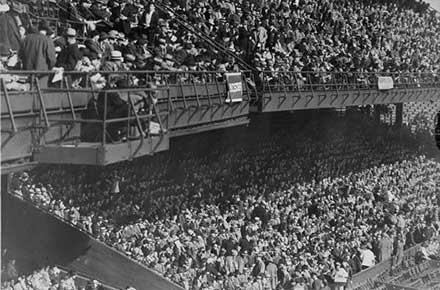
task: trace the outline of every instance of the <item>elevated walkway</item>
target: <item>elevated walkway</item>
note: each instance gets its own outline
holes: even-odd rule
[[[69,72],[64,74],[62,82],[55,87],[42,87],[38,80],[43,75],[54,76],[55,72],[0,72],[2,80],[1,101],[2,173],[19,170],[38,163],[53,163],[105,165],[167,150],[170,138],[223,128],[245,125],[250,122],[250,113],[288,112],[298,110],[335,108],[339,109],[351,106],[390,104],[400,104],[396,119],[402,120],[402,103],[415,102],[438,101],[440,94],[440,80],[437,75],[420,73],[396,74],[342,72],[333,73],[321,72],[255,72],[245,71],[237,73],[211,72],[134,71],[120,72],[99,72],[105,80],[118,79],[137,79],[141,85],[122,89],[107,88],[98,90],[90,81],[98,73]],[[125,108],[122,115],[107,116],[104,106],[116,94],[124,100]],[[10,75],[30,80],[28,90],[18,91],[8,88],[3,78]],[[71,86],[72,80],[80,80],[81,88],[75,88]],[[152,82],[158,85],[153,89],[148,87]]]
[[[76,72],[65,73],[63,83],[57,83],[57,87],[43,87],[38,79],[43,75],[54,76],[54,72],[0,72],[0,76],[15,76],[27,80],[28,90],[22,91],[10,89],[2,78],[1,96],[2,128],[2,165],[3,173],[18,168],[30,163],[52,163],[105,165],[169,150],[169,138],[228,127],[246,125],[249,121],[249,107],[251,90],[248,86],[247,78],[252,77],[247,73],[196,72],[162,72],[158,71],[108,72],[101,72],[103,78],[109,82],[113,79],[137,79],[144,84],[133,88],[112,88],[98,89],[90,80],[96,73],[91,74]],[[112,106],[116,95],[118,100],[122,98],[123,108],[113,113],[103,109]],[[82,80],[80,88],[70,86],[73,79]],[[238,86],[238,91],[231,93],[231,85]],[[149,88],[150,83],[158,83],[157,87]]]
[[[398,74],[342,72],[272,72],[267,71],[259,73],[259,96],[251,103],[251,112],[273,112],[325,108],[338,108],[350,106],[356,106],[413,102],[435,101],[440,99],[440,81],[437,75],[426,73]]]
[[[17,257],[17,266],[25,272],[51,265],[59,265],[67,270],[72,270],[86,275],[90,278],[96,279],[114,288],[124,289],[128,286],[132,286],[139,290],[182,290],[182,288],[139,263],[96,240],[86,233],[59,219],[37,208],[30,203],[2,191],[2,246],[8,249],[12,256]]]

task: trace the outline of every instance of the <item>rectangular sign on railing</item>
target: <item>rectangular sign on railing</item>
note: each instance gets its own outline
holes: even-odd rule
[[[378,89],[381,90],[386,90],[393,89],[394,87],[394,83],[392,77],[380,77],[379,75],[378,80]]]
[[[241,73],[225,73],[227,83],[228,91],[228,96],[226,100],[227,103],[240,102],[242,101],[243,92],[242,83],[242,78]]]

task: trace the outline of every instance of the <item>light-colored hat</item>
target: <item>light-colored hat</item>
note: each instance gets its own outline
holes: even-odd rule
[[[122,53],[120,51],[116,50],[115,50],[111,52],[111,59],[114,60],[123,60]]]
[[[0,4],[0,12],[8,12],[10,10],[10,6],[7,4]]]
[[[71,28],[68,28],[66,32],[66,36],[71,37],[76,37],[77,34],[75,29]]]
[[[115,39],[119,37],[119,33],[115,30],[112,30],[108,32],[108,36],[109,38],[113,38]]]

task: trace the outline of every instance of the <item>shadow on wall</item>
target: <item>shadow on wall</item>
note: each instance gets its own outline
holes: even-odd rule
[[[37,210],[26,203],[20,201],[6,193],[2,189],[2,198],[1,209],[2,221],[1,230],[2,248],[7,250],[7,258],[16,259],[18,271],[22,274],[26,274],[36,269],[49,265],[68,265],[73,262],[76,258],[86,254],[90,246],[89,242],[90,238],[86,235],[46,214]]]

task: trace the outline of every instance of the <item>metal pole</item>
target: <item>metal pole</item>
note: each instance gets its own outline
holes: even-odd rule
[[[40,110],[42,110],[42,113],[47,127],[51,126],[50,125],[47,114],[45,105],[43,96],[42,95],[39,83],[38,78],[35,78],[35,81],[37,89],[38,95],[40,102],[41,106]]]
[[[9,96],[5,85],[3,77],[1,80],[2,89],[5,97],[5,99],[8,110],[9,115],[12,127],[13,132],[15,133],[18,131],[15,122],[14,113],[13,113],[9,98]]]
[[[76,120],[76,117],[73,105],[73,103],[69,89],[67,78],[68,77],[64,77],[64,81],[67,91],[67,96],[70,108],[72,115],[73,120]]]
[[[102,141],[102,145],[105,145],[106,141],[105,142],[106,136],[106,129],[107,111],[107,93],[105,90],[104,95],[104,108],[103,125],[103,130],[102,137],[103,137]]]

